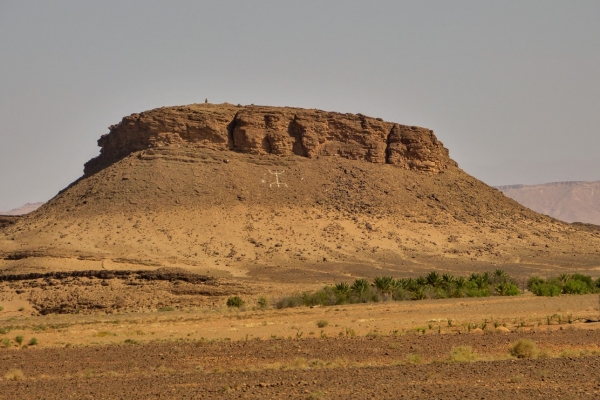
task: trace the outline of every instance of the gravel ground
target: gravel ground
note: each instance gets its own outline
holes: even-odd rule
[[[600,358],[597,354],[600,335],[598,330],[565,330],[552,332],[469,335],[409,335],[394,337],[250,341],[246,342],[159,342],[137,345],[92,346],[88,347],[6,350],[0,352],[1,399],[60,399],[203,398],[433,398],[600,398]],[[525,360],[507,359],[509,345],[520,339],[532,339],[547,358]],[[447,362],[451,349],[458,346],[470,346],[479,356],[479,361],[459,363]],[[22,371],[23,376],[15,376],[14,370]]]

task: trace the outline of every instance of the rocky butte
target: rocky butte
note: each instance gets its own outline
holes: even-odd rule
[[[361,277],[415,275],[435,270],[460,274],[502,267],[514,275],[545,274],[566,267],[583,272],[600,267],[600,232],[593,227],[570,224],[533,212],[461,170],[431,130],[364,116],[298,108],[196,104],[187,106],[165,107],[126,116],[99,139],[100,155],[86,163],[84,175],[43,206],[24,217],[0,217],[0,271],[7,273],[45,273],[74,270],[144,270],[164,267],[180,269],[213,277],[243,279],[243,286],[252,292],[250,284],[275,285],[261,293],[276,292],[281,285],[291,285],[286,291]]]
[[[185,143],[216,150],[228,150],[252,154],[271,154],[281,156],[295,155],[310,158],[322,156],[338,156],[353,160],[361,160],[379,164],[392,164],[405,169],[432,172],[438,172],[456,164],[449,156],[448,151],[429,129],[392,123],[358,114],[349,114],[283,107],[245,106],[196,104],[188,106],[160,108],[126,117],[118,124],[110,127],[110,132],[99,139],[98,143],[101,148],[101,155],[85,164],[85,174],[89,175],[133,152],[151,148]]]

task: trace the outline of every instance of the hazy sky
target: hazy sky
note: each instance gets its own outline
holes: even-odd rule
[[[224,1],[10,1],[0,0],[0,210],[7,210],[27,202],[46,201],[82,174],[84,162],[98,154],[96,140],[125,115],[161,106],[186,104],[205,101],[305,107],[364,114],[392,121],[431,128],[464,170],[489,184],[537,183],[567,180],[600,180],[600,1],[479,1],[308,1]]]

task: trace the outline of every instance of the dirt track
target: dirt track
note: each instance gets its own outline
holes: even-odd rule
[[[475,335],[407,335],[398,337],[273,340],[238,342],[155,342],[142,345],[96,346],[91,347],[5,350],[0,353],[3,390],[0,398],[95,398],[299,398],[575,398],[600,396],[600,358],[597,354],[600,335],[597,330],[564,330],[555,332]],[[530,360],[508,359],[508,347],[520,338],[530,338],[537,342],[545,358]],[[482,361],[459,363],[447,362],[451,347],[469,345]],[[24,380],[10,381],[6,379],[6,372],[15,367],[24,373]]]

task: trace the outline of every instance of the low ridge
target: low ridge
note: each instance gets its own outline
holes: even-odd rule
[[[600,225],[600,181],[582,182],[558,182],[534,185],[512,185],[497,187],[503,193],[528,208],[566,222],[579,222]]]

